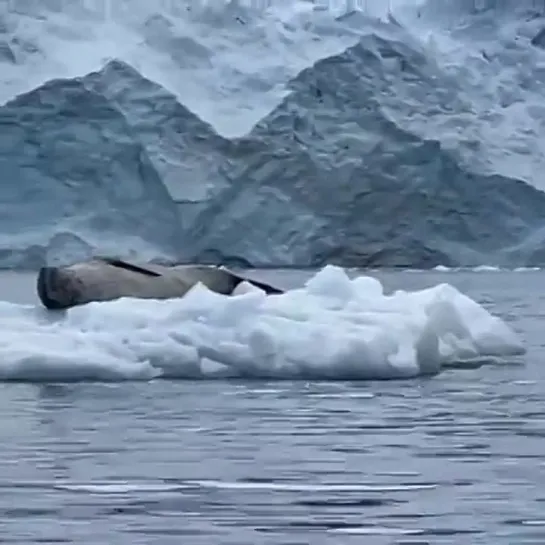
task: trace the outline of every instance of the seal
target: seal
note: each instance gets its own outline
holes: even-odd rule
[[[182,265],[171,267],[152,264],[141,265],[118,259],[108,258],[95,258],[93,260],[64,267],[41,267],[37,279],[37,294],[43,306],[50,310],[62,310],[92,302],[109,301],[125,297],[148,299],[165,299],[182,297],[196,284],[201,283],[214,292],[225,295],[231,295],[237,286],[243,282],[247,282],[262,290],[268,295],[284,293],[283,291],[268,284],[244,277],[225,268],[205,265]]]

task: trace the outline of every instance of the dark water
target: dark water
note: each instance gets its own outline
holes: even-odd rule
[[[416,288],[448,281],[499,314],[520,333],[529,350],[527,356],[511,365],[445,372],[431,379],[371,383],[174,382],[50,385],[1,384],[0,469],[0,543],[154,544],[290,545],[299,544],[488,544],[545,544],[545,375],[543,358],[545,341],[545,272],[503,273],[405,273],[379,275],[388,287]],[[29,300],[28,278],[4,274],[1,285],[2,297],[14,301]],[[285,284],[295,282],[294,272],[276,278]]]

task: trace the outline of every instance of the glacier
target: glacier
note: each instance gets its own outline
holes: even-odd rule
[[[0,268],[29,268],[86,258],[95,252],[171,262],[194,261],[268,267],[312,267],[330,263],[358,267],[544,266],[545,262],[545,67],[545,3],[541,0],[414,0],[325,2],[301,0],[144,2],[139,0],[7,0],[0,9],[0,229]]]

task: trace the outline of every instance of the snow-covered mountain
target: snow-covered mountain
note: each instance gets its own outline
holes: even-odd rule
[[[291,0],[221,2],[116,0],[4,0],[0,5],[0,168],[0,267],[37,266],[45,261],[79,259],[94,251],[150,259],[224,261],[250,264],[306,266],[332,262],[353,266],[540,265],[545,263],[545,50],[545,1],[513,0],[352,1],[334,4]]]

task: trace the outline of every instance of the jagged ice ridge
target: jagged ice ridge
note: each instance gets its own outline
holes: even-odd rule
[[[0,189],[0,267],[25,267],[83,258],[95,252],[177,261],[197,260],[260,266],[316,266],[329,261],[347,266],[541,266],[545,261],[544,173],[545,163],[545,7],[542,0],[396,2],[386,14],[386,3],[370,1],[349,12],[319,9],[309,1],[274,1],[258,10],[238,2],[205,5],[182,1],[159,13],[153,3],[122,0],[108,13],[86,2],[28,2],[13,3],[0,17],[0,168],[4,179]]]

